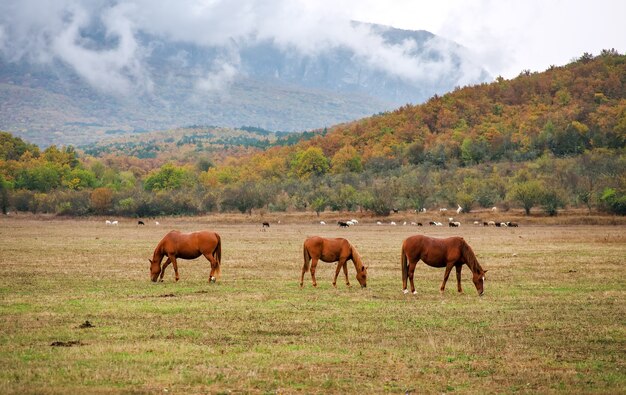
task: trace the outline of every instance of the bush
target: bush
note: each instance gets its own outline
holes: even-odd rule
[[[626,194],[621,193],[616,190],[612,188],[605,188],[600,199],[601,207],[604,211],[620,215],[626,215]]]

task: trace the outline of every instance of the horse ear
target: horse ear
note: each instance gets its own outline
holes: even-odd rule
[[[150,259],[149,260],[149,261],[152,265],[152,260]]]

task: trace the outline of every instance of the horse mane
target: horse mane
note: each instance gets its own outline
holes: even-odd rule
[[[352,259],[355,265],[356,270],[359,271],[362,269],[360,268],[364,266],[360,255],[354,246],[350,245],[351,249]]]
[[[474,273],[482,273],[483,270],[478,261],[472,249],[467,242],[463,239],[461,251],[466,263],[470,269]]]

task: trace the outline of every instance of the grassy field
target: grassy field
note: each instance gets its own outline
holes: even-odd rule
[[[142,228],[129,219],[116,226],[106,226],[103,219],[73,220],[2,217],[0,221],[0,393],[474,393],[626,393],[626,226],[565,226],[531,224],[517,228],[379,226],[365,223],[346,229],[309,223],[274,224],[264,233],[258,223],[229,225],[212,217],[185,219],[162,219],[159,227],[149,220]],[[464,294],[457,294],[453,273],[444,296],[438,290],[444,271],[420,265],[415,272],[418,295],[402,295],[399,256],[402,239],[417,232],[436,237],[461,235],[471,244],[487,274],[484,297],[478,297],[466,267],[463,271]],[[210,229],[219,232],[223,241],[223,273],[217,284],[208,284],[209,266],[204,259],[179,263],[180,281],[175,284],[170,266],[163,283],[150,283],[148,259],[161,237],[172,228],[187,231]],[[368,287],[360,290],[349,265],[351,289],[339,280],[337,290],[331,286],[334,264],[318,265],[318,288],[313,288],[307,272],[304,289],[299,288],[303,239],[312,235],[347,237],[358,249],[369,268]]]

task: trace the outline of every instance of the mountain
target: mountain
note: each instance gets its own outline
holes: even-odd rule
[[[368,52],[368,43],[362,42],[363,48],[339,45],[306,52],[266,39],[233,42],[227,46],[213,47],[174,41],[144,32],[138,33],[138,40],[146,50],[141,62],[130,78],[130,93],[109,89],[106,81],[97,79],[99,70],[84,70],[55,58],[40,62],[24,57],[15,59],[0,55],[0,128],[42,146],[53,144],[88,144],[114,134],[170,129],[190,125],[214,125],[225,127],[253,126],[271,130],[298,131],[324,127],[396,108],[407,103],[421,103],[433,95],[445,93],[458,86],[483,82],[490,78],[483,68],[473,64],[465,48],[424,31],[409,31],[354,22],[354,29],[367,30],[367,40],[375,40],[383,53],[379,56]],[[120,44],[97,29],[81,33],[86,46],[106,50]]]

